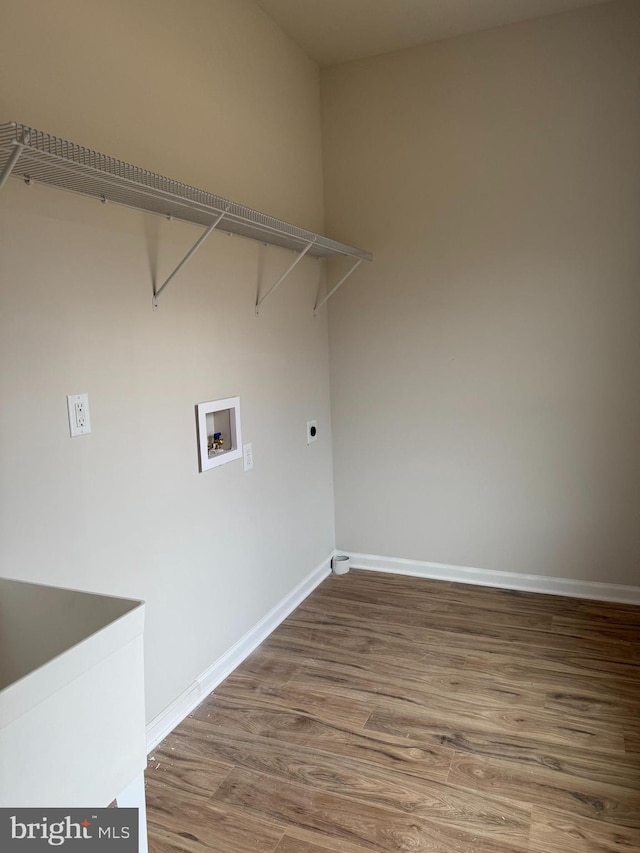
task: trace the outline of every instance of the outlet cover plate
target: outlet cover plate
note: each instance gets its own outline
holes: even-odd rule
[[[307,445],[308,445],[316,441],[318,437],[317,422],[316,420],[307,421],[306,427],[307,429]]]
[[[247,443],[243,445],[243,455],[244,471],[247,471],[253,468],[253,460],[252,443]]]
[[[88,393],[68,395],[67,399],[70,433],[71,437],[75,437],[91,433],[91,428]]]

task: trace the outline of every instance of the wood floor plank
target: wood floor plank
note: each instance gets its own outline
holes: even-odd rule
[[[639,609],[637,605],[615,602],[597,601],[580,599],[576,599],[577,603],[577,614],[581,615],[592,620],[614,624],[630,624],[638,626],[640,619]]]
[[[631,698],[636,696],[640,688],[640,666],[632,664],[621,664],[615,660],[595,659],[573,654],[564,655],[542,650],[533,655],[523,650],[516,644],[512,644],[508,653],[503,646],[501,650],[471,650],[465,656],[465,669],[478,674],[486,673],[518,683],[522,681],[542,686],[547,690],[562,689],[570,685],[574,689],[592,689],[602,694]]]
[[[297,658],[301,664],[308,664],[309,660],[346,661],[362,660],[363,665],[372,665],[379,661],[391,662],[404,669],[420,669],[420,663],[433,656],[433,664],[448,668],[462,668],[467,660],[464,651],[456,652],[440,647],[437,657],[433,655],[433,644],[416,642],[409,629],[404,636],[389,637],[381,635],[375,625],[343,625],[326,622],[319,628],[314,618],[296,614],[289,619],[265,642],[264,647],[276,655],[289,654],[293,663]]]
[[[640,733],[637,729],[631,730],[629,729],[625,731],[624,739],[625,743],[625,751],[640,757]]]
[[[457,754],[453,757],[448,780],[450,784],[478,792],[485,791],[513,800],[551,808],[556,808],[579,817],[585,817],[631,828],[640,828],[640,791],[583,779],[551,770],[539,770],[533,773],[528,769],[509,762],[462,754]]]
[[[261,698],[245,699],[215,695],[213,701],[197,709],[190,717],[214,724],[218,729],[233,732],[242,732],[264,736],[291,743],[302,744],[314,734],[326,730],[327,724],[308,712],[295,710]]]
[[[236,698],[254,702],[260,700],[263,707],[282,707],[323,717],[327,716],[353,726],[363,726],[370,713],[370,707],[363,697],[352,695],[331,695],[321,690],[315,690],[307,685],[301,686],[296,680],[295,676],[284,685],[266,683],[251,676],[245,679],[239,674],[234,680],[224,683],[215,694],[218,699],[224,698],[230,700]],[[195,716],[203,716],[206,709],[202,706],[195,712]]]
[[[572,616],[553,616],[551,630],[556,634],[561,634],[572,637],[589,639],[594,638],[617,643],[630,643],[634,644],[640,642],[640,625],[627,622],[608,620],[600,620],[586,617],[583,613]]]
[[[317,838],[318,843],[314,843],[286,834],[285,835],[276,849],[275,853],[338,853],[345,848],[338,842],[334,843],[324,835]],[[351,845],[351,853],[365,853],[364,848],[357,848]]]
[[[558,613],[566,614],[579,611],[582,600],[572,597],[549,594],[534,593],[522,590],[503,589],[489,586],[480,586],[468,583],[452,582],[450,588],[442,594],[451,597],[453,601],[470,601],[477,605],[485,606],[488,610],[499,609],[508,609],[514,612],[520,612],[524,613],[542,611],[553,614]]]
[[[274,685],[285,685],[298,669],[300,663],[269,654],[262,645],[244,660],[241,668],[237,669],[225,680],[224,684],[229,685],[238,677],[246,678],[252,675],[259,683]]]
[[[433,670],[427,665],[423,666],[422,671],[405,669],[391,664],[378,662],[370,669],[365,669],[360,662],[356,664],[336,663],[329,665],[323,662],[316,661],[300,668],[289,684],[320,692],[330,690],[339,695],[342,691],[359,692],[368,699],[397,700],[422,707],[427,706],[436,706],[439,701],[446,701],[460,697],[466,702],[471,694],[477,704],[489,708],[525,707],[529,709],[543,709],[546,698],[544,689],[522,682],[510,681],[504,677],[496,678],[489,674],[475,674],[469,671],[439,669]]]
[[[233,766],[210,756],[206,758],[198,754],[190,754],[176,748],[166,739],[164,745],[155,749],[148,759],[146,774],[147,781],[155,781],[162,785],[173,788],[178,796],[185,793],[206,799],[210,798],[224,778],[229,774]]]
[[[533,807],[530,840],[531,850],[540,853],[625,853],[637,853],[640,849],[640,830],[586,819],[582,817],[578,818],[556,810],[537,807]]]
[[[629,725],[634,724],[640,731],[640,686],[624,694],[619,690],[616,696],[614,686],[608,681],[597,685],[575,684],[568,679],[563,689],[556,689],[548,691],[545,696],[544,707],[559,714],[567,713],[588,720],[592,719],[621,720]]]
[[[448,748],[415,740],[410,741],[406,738],[364,729],[358,730],[351,730],[326,724],[324,728],[313,733],[305,742],[305,746],[326,751],[345,759],[355,759],[381,768],[394,770],[411,777],[446,780],[453,752]]]
[[[424,739],[428,736],[440,742],[461,733],[515,736],[526,738],[536,745],[567,745],[592,749],[597,752],[623,754],[625,750],[624,734],[620,726],[606,720],[587,720],[566,714],[557,715],[550,711],[530,709],[525,707],[488,707],[472,696],[465,699],[453,695],[449,697],[436,697],[421,706],[415,702],[386,697],[373,701],[373,711],[365,727],[409,737],[415,734]]]
[[[185,795],[177,799],[173,791],[153,780],[148,780],[146,788],[149,835],[149,846],[151,853],[176,850],[188,853],[199,853],[204,850],[212,850],[218,853],[273,853],[284,834],[283,829],[272,825],[261,818],[252,817],[249,813],[231,808],[219,802],[206,801]]]
[[[394,810],[368,804],[339,795],[320,792],[306,786],[286,783],[275,786],[269,777],[236,769],[222,784],[214,796],[214,801],[245,808],[255,816],[286,826],[291,823],[308,830],[323,833],[370,850],[381,851],[413,851],[419,853],[515,853],[528,850],[528,843],[515,838],[506,842],[495,837],[490,841],[451,825],[398,812]]]
[[[311,594],[295,612],[301,611],[307,602],[329,594],[333,594],[341,596],[346,593],[349,599],[356,600],[360,592],[376,589],[380,600],[390,593],[408,594],[413,598],[417,597],[426,598],[441,597],[454,586],[449,582],[424,578],[420,579],[419,586],[408,587],[406,576],[372,572],[355,569],[349,573],[349,577],[331,575],[318,587]]]

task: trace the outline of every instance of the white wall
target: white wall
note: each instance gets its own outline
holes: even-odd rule
[[[326,69],[322,73],[326,230],[374,252],[375,264],[361,271],[335,296],[330,311],[331,382],[338,546],[349,551],[559,577],[637,584],[640,549],[640,130],[640,3],[616,2]]]
[[[160,311],[151,311],[151,274],[166,275],[200,233],[197,228],[11,180],[0,199],[0,573],[6,576],[147,600],[146,654],[148,719],[154,717],[330,553],[334,543],[326,313],[314,321],[312,311],[319,267],[306,259],[254,317],[258,267],[266,284],[290,263],[291,254],[237,238],[214,234],[161,298]],[[322,230],[321,144],[318,71],[263,13],[245,0],[58,0],[3,0],[0,33],[0,121],[16,120],[226,196],[308,228]],[[244,474],[240,461],[198,474],[194,404],[231,395],[241,396],[243,440],[253,442],[254,470]],[[68,433],[65,395],[85,391],[90,395],[93,434],[71,440]],[[321,440],[307,448],[305,421],[317,417]]]

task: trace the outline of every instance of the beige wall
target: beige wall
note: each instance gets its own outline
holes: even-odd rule
[[[640,549],[640,156],[640,3],[621,1],[327,69],[321,74],[327,231],[375,252],[375,260],[336,295],[330,313],[331,380],[338,545],[345,550],[499,570],[637,584]]]
[[[162,297],[160,311],[151,311],[151,268],[166,275],[200,233],[200,229],[11,180],[0,198],[0,574],[147,600],[146,650],[148,718],[158,713],[330,554],[334,542],[326,315],[312,319],[318,264],[306,259],[254,317],[257,266],[264,265],[265,284],[290,263],[291,254],[237,238],[214,234]],[[3,0],[0,45],[0,121],[17,120],[216,192],[306,227],[322,229],[321,139],[318,70],[255,6],[243,0],[58,0]],[[198,474],[194,403],[238,394],[241,398],[243,439],[253,443],[255,469],[245,474],[240,461]],[[69,439],[65,395],[89,391],[93,431],[89,437]],[[307,448],[305,421],[317,417],[321,440]]]

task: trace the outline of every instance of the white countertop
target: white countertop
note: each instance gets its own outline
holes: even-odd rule
[[[142,602],[0,578],[0,692],[6,688],[136,608]]]

